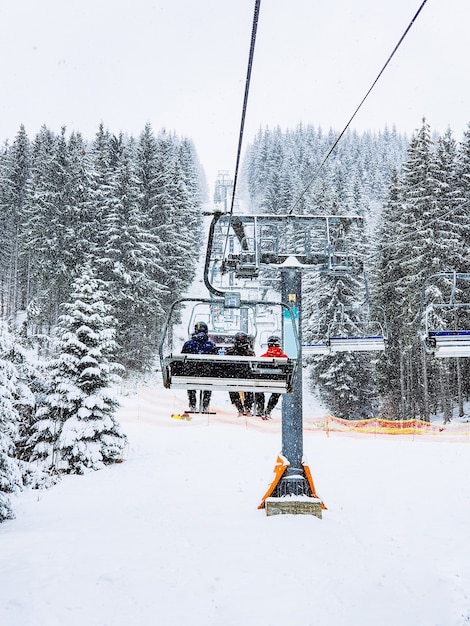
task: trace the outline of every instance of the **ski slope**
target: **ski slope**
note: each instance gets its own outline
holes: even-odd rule
[[[5,626],[269,626],[291,624],[330,626],[461,626],[470,623],[470,550],[468,538],[470,513],[470,454],[467,440],[451,442],[401,437],[353,437],[343,433],[305,432],[304,449],[319,494],[328,508],[321,520],[311,516],[268,516],[257,506],[268,485],[281,443],[279,408],[271,422],[237,419],[225,392],[214,393],[213,402],[219,413],[183,421],[169,417],[186,407],[185,392],[165,391],[158,382],[121,390],[119,417],[130,440],[123,463],[81,476],[66,476],[48,491],[25,491],[13,500],[17,518],[0,525],[0,625]]]

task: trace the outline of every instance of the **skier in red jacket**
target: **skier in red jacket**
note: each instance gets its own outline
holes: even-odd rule
[[[264,419],[270,419],[272,410],[276,407],[281,394],[277,393],[272,393],[267,404],[266,410],[264,410],[264,394],[257,394],[257,405],[257,409],[260,414],[264,414]],[[260,357],[265,357],[288,358],[281,348],[281,339],[277,336],[273,335],[268,338],[268,350]],[[262,396],[262,401],[260,401]]]

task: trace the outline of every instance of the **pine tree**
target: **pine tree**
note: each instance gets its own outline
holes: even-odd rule
[[[141,195],[132,152],[130,147],[126,147],[122,152],[116,171],[111,181],[111,202],[104,223],[106,235],[100,255],[97,259],[97,267],[100,277],[106,282],[117,322],[117,341],[120,347],[120,360],[127,367],[143,369],[149,366],[154,355],[155,335],[158,323],[162,320],[164,307],[163,300],[167,291],[164,284],[165,274],[163,269],[164,263],[158,237],[148,230],[140,207]]]
[[[424,302],[442,302],[448,280],[434,281],[423,291],[429,277],[449,270],[459,256],[459,235],[451,216],[456,206],[452,181],[454,177],[455,145],[449,131],[438,143],[438,148],[434,150],[429,125],[423,119],[423,125],[411,140],[401,179],[392,187],[389,202],[383,214],[379,242],[378,298],[386,309],[391,339],[386,362],[382,361],[382,380],[388,391],[393,413],[403,418],[419,417],[429,420],[432,405],[437,404],[439,394],[447,414],[449,405],[444,396],[448,395],[443,382],[447,378],[446,365],[438,365],[427,359],[419,337],[420,313]],[[445,324],[443,317],[440,323]]]
[[[181,164],[177,139],[163,131],[157,138],[157,155],[154,172],[159,184],[155,188],[151,222],[151,232],[159,235],[161,244],[162,266],[165,277],[165,284],[171,296],[166,306],[183,294],[191,283],[194,277],[196,264],[201,247],[199,205],[190,193],[194,183],[188,188],[188,168],[186,160]]]
[[[458,196],[457,197],[457,206],[454,220],[460,224],[460,229],[462,241],[462,257],[459,266],[461,272],[470,273],[470,264],[468,258],[468,250],[470,246],[470,224],[468,219],[468,215],[470,207],[470,124],[469,124],[457,149],[456,175]],[[457,370],[459,402],[459,413],[461,417],[464,413],[463,398],[469,396],[470,392],[470,366],[469,359],[459,359],[457,362],[458,368]]]
[[[350,227],[350,232],[345,234],[348,241],[350,271],[341,274],[327,272],[324,276],[312,278],[315,283],[314,289],[317,296],[316,309],[320,315],[318,331],[325,336],[354,336],[359,337],[369,333],[369,304],[366,299],[365,281],[362,270],[362,263],[357,261],[363,257],[360,241],[361,228],[355,220]],[[339,352],[331,355],[314,357],[312,361],[311,379],[323,402],[334,415],[346,419],[361,419],[373,417],[377,403],[376,395],[374,391],[372,362],[369,354],[358,352]]]
[[[27,326],[23,325],[19,331],[13,334],[7,358],[15,366],[17,373],[16,387],[14,395],[15,405],[19,417],[18,432],[15,442],[16,452],[24,484],[36,487],[48,482],[41,469],[30,462],[33,456],[33,448],[31,444],[31,438],[35,431],[36,410],[47,389],[47,379],[37,366],[31,360],[28,352],[24,345],[28,341],[25,335]]]
[[[19,417],[15,404],[15,398],[17,378],[17,371],[14,365],[8,358],[12,344],[12,338],[3,322],[0,327],[0,522],[14,517],[9,494],[15,493],[22,485],[21,476],[16,457],[15,446],[18,431]]]
[[[403,342],[401,336],[401,318],[400,299],[397,292],[397,286],[404,277],[404,271],[401,265],[401,253],[399,245],[401,210],[401,206],[398,173],[393,172],[388,198],[383,208],[377,234],[376,259],[375,270],[373,278],[373,290],[376,300],[376,307],[378,311],[383,311],[386,322],[388,340],[385,354],[379,359],[377,371],[377,379],[378,389],[385,401],[387,417],[395,419],[404,419],[406,415],[405,408],[405,373],[403,363]]]
[[[456,158],[456,178],[458,194],[458,203],[467,214],[470,206],[470,123],[469,123],[462,140],[458,146]],[[467,225],[465,232],[465,240],[467,247],[470,243],[470,225]]]
[[[12,145],[5,153],[2,162],[0,181],[0,191],[1,221],[0,225],[1,237],[0,270],[4,292],[2,311],[4,315],[14,316],[18,310],[25,308],[27,302],[28,268],[25,256],[21,254],[19,240],[24,214],[27,182],[30,174],[31,162],[31,146],[23,124],[20,129]]]
[[[52,132],[43,126],[33,142],[33,152],[31,174],[28,184],[25,206],[25,220],[21,234],[21,249],[26,258],[30,268],[30,275],[32,287],[30,298],[34,298],[39,312],[37,321],[40,326],[46,325],[46,332],[49,332],[56,313],[58,296],[55,288],[59,280],[60,266],[56,260],[60,218],[55,201],[57,194],[55,177],[60,173],[55,171],[56,140]]]
[[[118,405],[110,387],[117,382],[117,371],[121,368],[112,360],[116,347],[114,339],[113,321],[109,314],[110,307],[105,302],[106,297],[90,267],[86,266],[74,282],[71,301],[64,305],[65,313],[60,316],[57,329],[58,345],[58,355],[49,368],[51,383],[44,405],[39,411],[35,441],[36,456],[54,465],[60,472],[81,474],[88,470],[99,469],[106,465],[120,460],[126,440],[114,415]]]
[[[358,219],[338,223],[338,233],[335,241],[333,223],[330,224],[331,243],[338,250],[338,262],[344,267],[346,262],[350,270],[339,273],[333,269],[307,274],[303,280],[304,326],[303,335],[306,342],[323,340],[330,335],[361,336],[368,333],[368,319],[369,306],[363,266],[367,240],[361,215],[363,211],[360,199],[350,198],[351,203],[357,202],[359,206],[348,206],[345,202],[338,206],[338,198],[333,188],[333,173],[325,171],[309,193],[309,211],[319,215],[355,215]],[[377,403],[374,391],[372,361],[369,355],[362,353],[339,352],[328,356],[317,356],[311,359],[310,377],[312,386],[328,409],[337,416],[347,419],[367,418],[373,415]],[[322,233],[323,248],[326,234]]]

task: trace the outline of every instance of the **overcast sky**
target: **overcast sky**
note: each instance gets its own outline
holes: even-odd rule
[[[113,134],[122,131],[138,136],[147,121],[157,131],[164,127],[193,140],[211,186],[220,168],[234,171],[255,0],[3,0],[0,5],[0,141],[13,140],[22,122],[32,139],[43,123],[56,132],[64,125],[92,140],[101,121]],[[244,147],[261,126],[293,128],[300,122],[341,131],[372,83],[421,4],[421,0],[262,0],[244,139]],[[459,140],[470,119],[469,44],[470,0],[429,0],[392,61],[352,124],[357,130],[379,130],[395,124],[398,130],[411,134],[425,116],[433,129],[442,132],[450,125]]]

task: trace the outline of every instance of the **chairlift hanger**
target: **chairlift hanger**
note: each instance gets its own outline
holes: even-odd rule
[[[294,215],[264,214],[236,215],[236,221],[230,213],[215,212],[209,230],[204,272],[204,282],[209,291],[219,297],[231,289],[230,285],[216,284],[215,277],[220,280],[223,275],[237,279],[248,280],[259,279],[260,271],[268,269],[280,270],[292,268],[335,274],[348,273],[357,264],[359,256],[349,252],[348,230],[353,223],[363,225],[363,216],[353,215]],[[219,237],[230,242],[229,251],[220,245]]]

